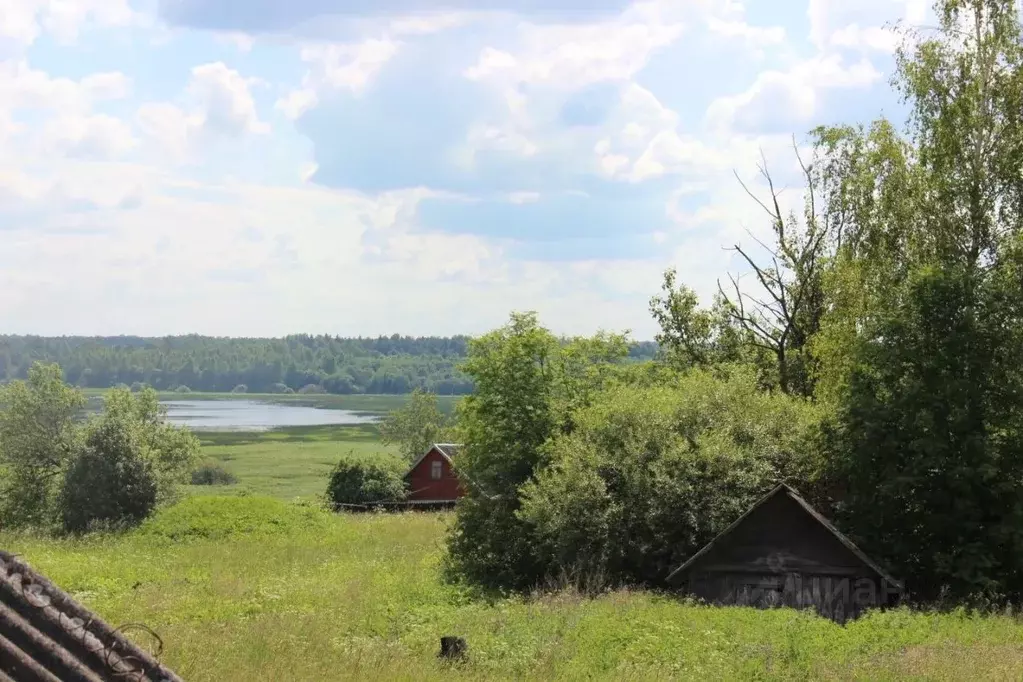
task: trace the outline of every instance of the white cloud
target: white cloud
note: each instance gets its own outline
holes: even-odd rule
[[[636,11],[626,13],[616,20],[588,25],[523,25],[520,31],[521,46],[516,55],[490,47],[484,49],[475,65],[466,70],[465,76],[473,80],[487,80],[508,83],[527,83],[561,87],[579,88],[600,81],[629,79],[646,64],[653,52],[674,42],[683,32],[684,24],[680,22],[660,23],[660,18]]]
[[[17,53],[32,45],[44,31],[50,33],[59,43],[73,43],[83,29],[95,27],[126,26],[139,19],[127,0],[0,0],[0,57],[5,51]]]
[[[652,92],[634,83],[622,88],[620,104],[603,129],[605,135],[594,147],[599,169],[609,178],[637,182],[686,171],[698,175],[719,171],[727,161],[727,150],[710,146],[697,135],[680,133],[678,115],[664,106]]]
[[[217,334],[279,335],[298,330],[353,334],[389,333],[397,327],[415,333],[479,332],[502,323],[510,309],[535,308],[561,331],[582,332],[619,323],[641,327],[647,317],[642,299],[635,306],[608,301],[578,283],[609,277],[618,264],[608,262],[554,263],[507,261],[500,243],[477,236],[422,232],[408,222],[423,191],[389,194],[373,199],[356,194],[250,185],[199,185],[161,176],[142,166],[113,166],[87,184],[84,180],[96,174],[94,164],[63,166],[64,194],[91,202],[91,210],[74,216],[61,207],[6,241],[0,260],[0,289],[21,292],[15,297],[0,297],[0,313],[11,331],[154,334],[193,331]],[[130,211],[120,208],[142,184],[146,200]],[[36,203],[45,199],[54,186],[38,180],[31,190]],[[189,188],[216,195],[218,200],[186,198]],[[47,310],[45,320],[34,313]]]
[[[289,118],[295,119],[319,102],[319,92],[325,89],[348,89],[356,94],[360,93],[384,66],[398,51],[400,43],[389,39],[371,39],[357,44],[318,44],[305,46],[301,52],[301,59],[310,65],[301,87],[290,92],[279,100],[275,106]]]
[[[709,123],[722,129],[739,128],[748,130],[757,128],[769,121],[783,119],[793,130],[813,118],[817,111],[822,92],[831,89],[867,88],[880,80],[883,76],[870,61],[864,58],[847,65],[838,54],[816,56],[795,64],[787,70],[767,70],[761,73],[750,87],[742,93],[717,98],[708,107],[706,118]]]
[[[222,61],[193,67],[185,93],[186,103],[182,106],[168,102],[142,103],[137,112],[136,119],[142,130],[176,161],[186,160],[205,145],[222,138],[234,138],[252,134],[265,134],[270,132],[270,125],[260,119],[251,88],[264,83],[259,78],[245,78],[236,70],[229,68]]]
[[[216,35],[218,40],[227,44],[233,45],[239,52],[246,53],[251,52],[255,44],[256,40],[254,36],[240,32],[229,32]]]
[[[911,27],[923,24],[929,12],[930,0],[861,0],[855,3],[838,0],[808,0],[807,13],[810,26],[809,40],[820,53],[835,47],[862,49],[888,53],[900,44],[902,38],[896,29],[896,21],[901,20]]]
[[[137,17],[128,0],[50,0],[44,3],[40,11],[42,25],[59,41],[72,44],[76,39],[83,27],[94,26],[126,26],[131,24]]]
[[[399,16],[390,19],[381,27],[375,21],[365,24],[365,33],[379,33],[379,36],[353,42],[309,42],[301,48],[301,59],[309,66],[300,86],[291,90],[277,101],[275,107],[290,119],[296,119],[319,103],[321,94],[325,91],[346,89],[357,95],[361,94],[386,65],[397,55],[403,44],[403,38],[422,36],[465,25],[473,20],[474,14],[462,12],[434,12],[434,13]]]
[[[250,87],[261,83],[260,79],[242,77],[238,71],[229,68],[222,61],[198,66],[192,69],[192,77],[188,87],[188,92],[198,106],[203,126],[206,130],[225,135],[239,135],[247,133],[269,133],[269,125],[260,121]]]
[[[44,71],[34,69],[24,60],[10,60],[0,63],[0,110],[33,109],[66,111],[85,111],[98,101],[124,98],[130,91],[131,83],[127,76],[118,72],[92,74],[78,81],[66,78],[54,78]]]
[[[130,126],[120,119],[107,115],[97,115],[73,117],[67,116],[53,118],[45,124],[42,134],[44,149],[51,153],[82,158],[108,159],[124,156],[135,147],[136,141]]]
[[[512,192],[508,196],[508,201],[514,204],[524,204],[537,202],[541,197],[539,192],[528,191]]]
[[[148,103],[140,106],[136,117],[139,125],[143,132],[154,140],[177,161],[182,161],[189,155],[191,142],[202,126],[202,118],[198,115],[189,115],[177,106],[169,103]]]
[[[76,156],[106,159],[125,155],[135,145],[130,125],[109,115],[95,113],[94,108],[102,102],[123,99],[131,94],[131,80],[120,72],[104,72],[88,75],[79,80],[56,78],[45,72],[31,67],[26,60],[0,61],[0,157],[8,156],[31,149],[33,163],[45,162],[53,157]]]
[[[727,38],[737,38],[757,47],[777,45],[785,42],[787,36],[785,28],[781,26],[774,26],[764,27],[751,25],[742,20],[730,19],[724,19],[712,16],[708,18],[707,23],[708,29],[714,34]]]

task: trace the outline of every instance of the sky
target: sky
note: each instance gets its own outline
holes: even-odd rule
[[[904,115],[889,83],[898,36],[891,24],[923,25],[930,15],[929,0],[344,0],[0,0],[0,333],[267,336],[304,333],[350,336],[479,334],[503,324],[511,311],[535,310],[547,327],[566,335],[629,330],[636,339],[651,339],[656,330],[647,307],[669,266],[707,302],[728,272],[743,274],[731,245],[748,245],[767,222],[736,176],[760,193],[757,166],[765,158],[792,207],[802,201],[793,142],[802,145],[813,126]]]

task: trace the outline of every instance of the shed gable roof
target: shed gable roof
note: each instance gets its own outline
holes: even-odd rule
[[[700,560],[714,549],[722,545],[724,540],[730,535],[746,520],[768,502],[779,496],[784,496],[822,527],[862,563],[887,582],[901,589],[901,583],[893,578],[856,546],[853,542],[817,511],[792,488],[783,482],[777,486],[770,492],[759,500],[731,524],[668,576],[668,581],[672,582],[684,574]]]
[[[183,682],[180,678],[163,666],[153,657],[108,625],[14,555],[0,549],[0,682],[12,680],[45,680],[49,682],[105,682],[109,680],[136,680],[140,682]]]

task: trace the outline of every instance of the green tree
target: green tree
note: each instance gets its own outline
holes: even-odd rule
[[[457,508],[455,521],[449,537],[449,568],[460,577],[492,587],[527,588],[543,577],[543,566],[524,523],[517,516],[520,487],[549,461],[544,446],[553,435],[573,431],[572,413],[586,404],[594,393],[615,380],[616,370],[627,354],[627,344],[622,336],[603,334],[591,339],[562,340],[540,326],[535,313],[513,314],[508,325],[471,341],[463,371],[473,379],[476,391],[459,405],[459,425],[463,446],[458,465],[460,473],[472,482]]]
[[[198,459],[200,448],[199,440],[189,429],[172,425],[166,419],[167,409],[160,404],[156,390],[147,388],[137,394],[123,388],[111,390],[104,398],[104,411],[98,422],[91,425],[90,431],[102,427],[108,423],[124,424],[123,430],[136,435],[143,456],[149,464],[156,479],[159,501],[173,499],[178,483],[186,482]]]
[[[1023,497],[1023,430],[1023,345],[1021,338],[1023,280],[1020,276],[1020,227],[1023,223],[1023,132],[1020,114],[1023,97],[1023,49],[1017,4],[1009,0],[939,0],[935,5],[941,28],[934,36],[919,36],[899,53],[896,83],[912,110],[907,133],[901,137],[887,121],[876,122],[867,132],[848,128],[819,130],[837,214],[843,215],[843,243],[826,283],[832,303],[815,349],[824,369],[821,397],[833,403],[838,415],[826,430],[838,517],[867,551],[887,559],[919,597],[934,597],[944,590],[952,596],[1023,596],[1020,501]]]
[[[1023,587],[1023,489],[1021,485],[1023,428],[1019,332],[1008,326],[1019,322],[1018,312],[1008,319],[998,286],[976,287],[965,270],[922,268],[911,273],[904,299],[875,328],[877,335],[859,354],[831,437],[833,477],[846,491],[838,510],[842,519],[868,551],[877,551],[906,579],[911,590],[922,599],[936,598],[945,588],[951,597],[1018,595]],[[1014,296],[1023,295],[1017,282]]]
[[[126,419],[119,415],[106,415],[91,425],[82,450],[69,467],[64,478],[59,503],[60,514],[63,527],[66,531],[79,533],[100,527],[133,525],[145,519],[157,505],[158,481],[153,460],[146,456],[144,431],[139,421]]]
[[[384,444],[397,444],[401,456],[410,463],[425,453],[432,444],[441,441],[449,431],[447,418],[439,409],[436,395],[416,388],[402,408],[390,412],[380,426],[380,433]]]
[[[13,526],[38,524],[45,525],[54,521],[55,497],[59,489],[61,478],[68,464],[78,452],[80,439],[75,420],[85,403],[84,394],[64,383],[61,370],[58,365],[37,363],[29,370],[27,379],[0,386],[0,524]]]

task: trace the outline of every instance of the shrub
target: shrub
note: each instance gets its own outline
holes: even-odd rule
[[[320,385],[311,383],[306,385],[299,389],[298,394],[325,394],[326,390]]]
[[[326,494],[327,502],[336,509],[346,504],[362,504],[399,501],[405,498],[406,492],[404,477],[407,465],[400,459],[390,455],[381,455],[375,458],[357,457],[350,453],[341,458],[330,476]]]
[[[133,393],[137,393],[142,391],[148,386],[141,382],[136,381],[131,384],[130,389]]]
[[[248,392],[248,387],[244,384],[239,384],[232,389],[231,393],[238,394],[244,394]]]
[[[199,539],[223,540],[243,536],[292,536],[303,531],[329,528],[332,521],[330,513],[316,507],[303,506],[264,496],[232,496],[196,495],[187,497],[173,505],[162,509],[147,520],[134,532],[138,535],[170,543]]]
[[[219,485],[229,485],[237,483],[237,477],[233,474],[225,469],[221,464],[212,461],[208,461],[203,463],[191,473],[191,484],[208,486]]]
[[[84,448],[70,466],[65,475],[59,503],[63,528],[70,532],[84,532],[98,525],[107,526],[133,525],[145,519],[157,505],[158,483],[151,461],[144,456],[141,434],[134,424],[125,420],[105,419],[100,421],[91,429]]]
[[[277,382],[273,384],[270,388],[269,392],[275,394],[282,394],[287,393],[292,391],[286,384]]]
[[[816,411],[801,399],[759,391],[754,370],[716,373],[693,371],[677,379],[671,387],[614,386],[594,396],[591,404],[574,412],[572,433],[554,435],[544,448],[550,463],[520,488],[519,537],[504,539],[532,549],[537,573],[517,576],[519,584],[534,584],[567,576],[581,587],[632,584],[658,586],[671,571],[737,518],[747,507],[782,479],[804,490],[819,466],[811,441],[817,425]]]
[[[179,393],[190,393],[192,392],[190,388],[186,385],[181,385],[176,388],[176,392]]]

